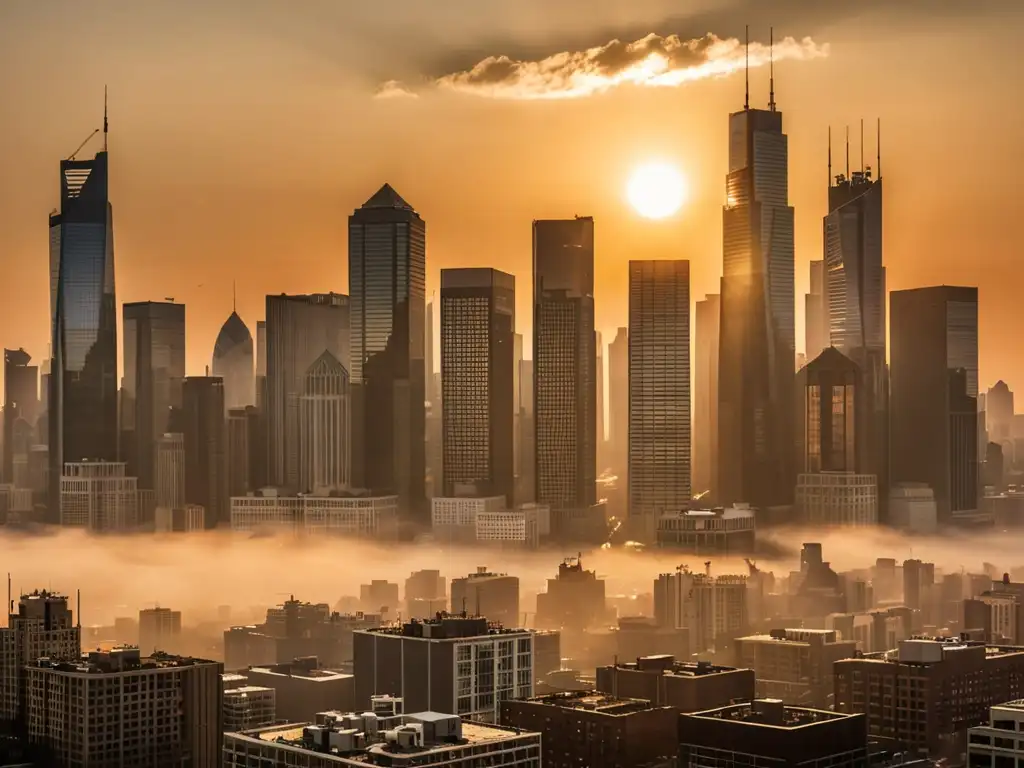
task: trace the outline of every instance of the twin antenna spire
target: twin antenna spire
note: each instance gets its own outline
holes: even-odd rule
[[[774,87],[774,58],[773,54],[774,42],[774,34],[773,27],[770,27],[769,61],[770,69],[770,80],[769,111],[776,112],[776,107]],[[749,54],[749,25],[745,25],[745,95],[744,110],[750,110]]]
[[[881,179],[881,141],[880,118],[876,122],[876,155],[875,178]],[[829,126],[828,133],[828,185],[832,185],[834,178],[832,174],[832,153],[831,126]],[[866,171],[864,152],[865,147],[864,130],[864,120],[861,118],[860,129],[861,172]],[[847,126],[845,137],[846,166],[845,179],[850,180],[850,158],[849,135],[849,126]]]

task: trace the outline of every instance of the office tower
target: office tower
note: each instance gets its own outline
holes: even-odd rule
[[[594,222],[592,217],[578,217],[572,220],[534,221],[533,229],[535,408],[537,501],[551,506],[553,510],[590,508],[596,501],[596,364],[594,324]]]
[[[520,470],[517,502],[524,503],[536,499],[535,426],[534,387],[534,361],[523,359],[519,366],[519,398],[520,402],[519,419],[519,454]]]
[[[521,497],[522,460],[522,410],[523,404],[522,389],[523,335],[519,333],[514,333],[513,338],[513,471],[516,488],[516,500],[519,501]]]
[[[348,369],[330,352],[325,350],[309,367],[305,373],[299,405],[299,452],[300,480],[299,487],[302,491],[319,493],[347,490],[351,483],[350,431],[351,421]]]
[[[6,483],[15,483],[15,460],[27,467],[28,453],[34,440],[32,436],[39,413],[38,376],[38,366],[29,365],[31,358],[23,349],[14,350],[4,349],[3,449],[2,477]],[[28,434],[28,442],[16,440],[16,434]]]
[[[401,604],[399,598],[399,585],[385,580],[374,579],[368,584],[360,584],[360,604],[364,611],[385,614],[392,612],[396,613],[400,610]]]
[[[245,684],[244,678],[237,687],[231,687],[226,679],[223,703],[224,733],[227,734],[267,727],[284,720],[278,720],[276,693],[275,688]]]
[[[470,616],[483,616],[506,627],[516,627],[520,622],[521,616],[519,612],[519,578],[514,576],[489,572],[486,567],[480,565],[475,572],[464,577],[451,579],[451,609],[453,613],[464,612]]]
[[[206,528],[213,528],[230,522],[228,498],[227,453],[224,407],[224,387],[222,379],[215,377],[186,377],[183,389],[183,420],[185,460],[185,499],[187,503],[204,507]]]
[[[595,331],[595,340],[596,362],[595,372],[596,388],[596,431],[598,474],[602,473],[606,468],[605,411],[605,383],[604,346],[601,331]]]
[[[827,312],[825,288],[825,259],[809,261],[809,291],[805,296],[805,357],[807,361],[815,359],[825,348],[831,345],[830,341],[829,320]]]
[[[538,628],[579,631],[598,626],[606,626],[609,618],[604,579],[598,577],[595,571],[583,569],[581,557],[567,559],[560,563],[556,578],[548,578],[546,592],[537,594],[537,607],[535,623]]]
[[[158,437],[156,445],[156,485],[155,503],[157,508],[178,509],[185,506],[185,439],[182,433],[167,433]]]
[[[458,495],[503,496],[512,505],[514,490],[514,460],[513,451],[515,280],[512,275],[489,268],[466,268],[441,270],[441,352],[443,443],[443,494],[449,497]]]
[[[824,242],[825,311],[828,326],[826,343],[836,348],[856,364],[860,372],[860,390],[858,394],[858,441],[862,442],[858,471],[876,476],[885,517],[888,499],[889,477],[889,372],[886,360],[886,281],[882,250],[883,223],[881,178],[873,179],[871,167],[863,168],[850,174],[848,160],[846,173],[832,177],[830,146],[828,203],[829,211],[823,222]]]
[[[44,658],[32,661],[26,671],[28,691],[27,718],[29,744],[44,750],[53,765],[189,765],[198,768],[216,768],[222,764],[222,663],[160,654],[142,656],[137,648],[124,647],[106,651],[94,651],[78,662],[62,662]],[[107,691],[136,691],[132,694],[104,695]],[[67,706],[70,701],[81,702],[76,708]]]
[[[534,637],[528,630],[510,628],[495,632],[488,627],[488,617],[464,617],[444,615],[436,619],[354,632],[355,697],[357,702],[368,702],[373,695],[386,694],[403,698],[406,710],[451,712],[478,722],[497,722],[500,701],[509,698],[525,698],[533,695]]]
[[[747,577],[731,575],[712,576],[708,573],[693,573],[685,566],[679,566],[675,572],[662,574],[654,581],[654,613],[659,627],[688,629],[691,653],[702,653],[728,643],[740,636],[748,629]]]
[[[645,261],[631,260],[629,264],[629,396],[628,453],[629,521],[633,534],[645,541],[653,542],[658,517],[663,513],[682,509],[691,502],[690,336],[689,262],[684,260]]]
[[[628,328],[619,327],[615,339],[608,345],[609,377],[609,440],[612,472],[618,476],[620,487],[627,483],[628,463],[629,393],[629,359]]]
[[[235,310],[230,315],[221,328],[216,340],[212,360],[212,375],[224,379],[225,405],[227,409],[242,408],[256,403],[254,364],[254,348],[252,336],[247,326]]]
[[[176,650],[181,640],[181,612],[166,608],[156,607],[149,609],[143,609],[139,611],[139,650],[147,655],[157,651],[172,652]]]
[[[232,530],[254,533],[269,531],[316,538],[339,536],[387,541],[396,538],[398,523],[398,496],[370,496],[363,493],[345,493],[285,495],[275,488],[267,488],[243,497],[233,497],[230,502],[230,520]]]
[[[806,383],[803,395],[804,453],[801,470],[807,473],[834,472],[866,472],[868,466],[867,445],[862,435],[863,420],[861,391],[862,381],[859,366],[833,347],[829,347],[805,367]]]
[[[267,405],[269,460],[269,484],[297,489],[300,484],[300,403],[306,371],[327,350],[348,370],[350,357],[349,322],[349,301],[347,296],[332,293],[294,296],[284,295],[266,297],[267,375]]]
[[[50,522],[59,521],[60,480],[65,462],[118,460],[117,369],[117,328],[112,210],[108,193],[107,119],[104,115],[104,148],[91,160],[78,160],[74,154],[60,163],[60,209],[49,216],[52,359],[48,400],[50,487],[48,511]]]
[[[252,424],[250,409],[255,410],[252,406],[228,409],[226,421],[226,454],[227,492],[229,498],[243,496],[254,488],[250,482],[252,463],[250,452],[252,443],[249,431]]]
[[[60,522],[62,526],[83,528],[91,532],[123,532],[133,529],[138,522],[138,499],[137,478],[126,476],[126,465],[121,462],[86,461],[65,463],[60,479]]]
[[[1000,380],[986,393],[984,410],[988,439],[1001,445],[1008,444],[1012,446],[1012,425],[1014,413],[1014,395],[1005,382]]]
[[[720,298],[718,294],[707,294],[704,300],[696,302],[694,402],[693,419],[693,461],[692,488],[695,495],[708,494],[712,499],[716,498],[719,456],[718,451],[719,332],[721,316]]]
[[[412,573],[405,583],[404,599],[405,609],[403,615],[411,619],[429,617],[448,610],[447,580],[436,570],[421,570]]]
[[[434,299],[426,303],[425,318],[425,347],[424,354],[425,364],[424,368],[426,401],[432,403],[435,399],[440,397],[440,392],[434,392]]]
[[[767,110],[749,108],[749,89],[744,109],[729,116],[729,171],[726,182],[727,201],[723,213],[723,272],[721,296],[719,400],[719,503],[746,501],[759,508],[790,504],[794,488],[794,271],[793,211],[788,202],[788,143],[772,94]]]
[[[352,307],[352,367],[354,447],[353,475],[357,485],[398,494],[411,521],[426,525],[425,490],[425,411],[424,352],[426,240],[425,223],[416,211],[387,183],[349,217],[349,278]]]
[[[891,293],[891,482],[925,482],[934,490],[939,524],[971,521],[977,514],[979,497],[977,428],[978,364],[978,289],[970,287],[935,286]]]
[[[257,321],[256,358],[256,375],[255,379],[256,393],[256,406],[262,410],[266,407],[267,347],[266,321]]]
[[[123,304],[124,375],[121,396],[121,453],[129,475],[137,477],[139,489],[156,490],[156,444],[161,435],[173,431],[172,413],[180,412],[182,401],[181,387],[185,374],[185,306],[171,302],[138,302]]]

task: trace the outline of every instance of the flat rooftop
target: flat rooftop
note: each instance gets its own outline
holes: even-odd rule
[[[852,715],[824,710],[786,706],[779,700],[762,700],[735,705],[731,705],[701,712],[691,713],[687,717],[725,720],[738,723],[744,723],[783,729],[795,729],[831,721],[846,719]]]
[[[660,708],[652,705],[650,701],[644,699],[624,698],[593,691],[568,691],[539,696],[524,700],[524,703],[558,707],[568,709],[591,711],[614,716],[626,715],[641,711]]]
[[[326,669],[306,669],[299,667],[289,667],[283,664],[284,669],[272,667],[250,667],[248,672],[284,678],[300,679],[312,682],[330,682],[354,677],[354,675]]]
[[[660,673],[667,676],[688,677],[695,678],[738,671],[742,668],[715,664],[708,661],[677,661],[674,656],[665,654],[641,657],[632,662],[621,662],[616,665],[607,665],[619,669],[655,673]]]

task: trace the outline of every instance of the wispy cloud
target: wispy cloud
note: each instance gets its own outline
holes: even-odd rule
[[[380,99],[413,98],[418,98],[418,94],[402,85],[398,80],[389,80],[381,85],[374,94],[374,97]]]
[[[517,60],[504,55],[487,57],[468,69],[443,75],[433,82],[433,87],[495,99],[557,99],[586,97],[625,85],[660,87],[674,87],[690,82],[733,73],[745,67],[746,54],[743,42],[735,38],[722,39],[712,34],[684,41],[676,35],[661,36],[653,33],[633,42],[611,41],[607,44],[579,51],[566,51],[537,60]],[[808,37],[801,40],[788,37],[776,42],[772,54],[776,60],[807,60],[828,56],[828,44],[818,44]],[[751,43],[749,47],[749,66],[758,67],[769,63],[770,47],[763,43]],[[398,83],[392,82],[388,86],[412,93]]]

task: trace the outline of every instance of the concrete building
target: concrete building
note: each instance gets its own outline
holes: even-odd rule
[[[247,768],[253,765],[281,765],[320,768],[383,766],[394,768],[429,766],[433,768],[486,768],[497,765],[507,768],[541,768],[541,736],[535,733],[462,720],[457,716],[431,712],[385,716],[372,712],[355,713],[327,712],[318,714],[315,723],[294,723],[243,733],[225,734],[223,768]]]
[[[448,611],[447,579],[439,574],[439,570],[421,570],[412,573],[405,581],[404,596],[404,607],[403,616],[410,618],[428,618],[440,611]]]
[[[156,471],[155,504],[157,508],[178,509],[185,507],[185,444],[184,435],[180,433],[166,433],[156,438]]]
[[[298,722],[312,719],[317,712],[336,709],[347,711],[355,708],[353,675],[332,670],[317,668],[315,658],[308,657],[288,663],[251,667],[244,672],[249,685],[274,690],[274,701],[277,721]]]
[[[278,721],[276,706],[276,691],[272,688],[249,685],[243,685],[236,688],[228,688],[224,689],[223,708],[224,733],[243,731],[271,726]]]
[[[431,500],[431,523],[434,537],[440,543],[468,543],[476,540],[476,516],[483,512],[503,512],[508,510],[506,496],[482,496],[468,495],[451,497],[436,497]]]
[[[2,479],[8,484],[25,486],[21,483],[16,483],[15,464],[27,466],[30,441],[18,441],[15,436],[23,431],[29,434],[33,433],[40,411],[38,366],[29,365],[32,357],[23,349],[4,349],[3,441]]]
[[[1024,743],[1018,740],[1020,731],[1024,731],[1024,700],[1016,700],[990,707],[987,723],[968,729],[967,758],[967,767],[972,768],[1014,768],[1019,760],[1024,760]]]
[[[205,509],[199,505],[187,504],[181,508],[158,507],[155,509],[154,530],[158,533],[184,533],[201,531],[205,529]]]
[[[742,637],[735,640],[735,656],[739,666],[753,669],[757,678],[757,697],[782,699],[795,705],[826,709],[831,706],[834,692],[833,662],[855,656],[857,652],[856,641],[840,639],[835,631],[816,629],[778,629],[765,634]]]
[[[792,768],[827,765],[837,768],[865,768],[868,764],[868,743],[863,715],[840,713],[785,705],[779,699],[759,699],[754,701],[681,716],[679,726],[679,757],[681,765],[770,765],[782,768]]]
[[[1024,649],[992,647],[985,644],[955,639],[921,639],[902,640],[896,654],[888,658],[863,658],[840,660],[835,663],[835,708],[837,712],[862,713],[867,716],[869,736],[893,739],[911,749],[926,749],[931,756],[958,755],[967,749],[967,728],[987,723],[991,706],[1021,698],[1024,686]],[[893,706],[894,701],[902,702],[904,706]]]
[[[805,296],[805,355],[807,360],[813,360],[826,349],[830,346],[829,329],[826,301],[824,259],[820,260],[811,260],[809,264],[809,291]]]
[[[378,612],[382,615],[399,612],[401,604],[399,597],[399,585],[390,581],[373,579],[369,584],[360,585],[359,603],[362,610],[372,612]]]
[[[608,623],[609,617],[604,580],[598,577],[595,571],[583,569],[581,557],[567,559],[560,563],[557,576],[547,580],[547,591],[537,595],[537,607],[535,623],[538,628],[578,631]]]
[[[183,427],[185,458],[185,503],[201,505],[205,511],[205,525],[210,529],[230,524],[230,510],[228,502],[228,466],[224,384],[221,378],[207,376],[190,376],[185,379],[183,389]]]
[[[527,630],[497,628],[485,618],[444,615],[438,619],[409,622],[401,626],[355,632],[354,638],[354,667],[357,706],[365,705],[375,693],[403,697],[408,709],[454,710],[462,717],[482,722],[497,722],[500,702],[508,698],[528,698],[534,694],[534,636]]]
[[[464,577],[452,579],[450,607],[453,613],[466,612],[470,615],[481,616],[507,627],[518,627],[522,620],[519,608],[520,604],[519,588],[520,584],[518,577],[505,574],[489,572],[485,566],[479,566],[475,572]]]
[[[891,525],[914,533],[928,534],[936,532],[938,525],[938,509],[934,492],[926,483],[894,483],[890,491],[889,504],[889,513]]]
[[[690,508],[668,511],[662,514],[657,521],[656,542],[659,547],[670,549],[678,549],[696,553],[737,554],[753,553],[756,535],[755,511],[744,503],[738,503],[728,508],[718,507],[711,509],[694,509]]]
[[[163,608],[158,607],[150,609],[139,610],[139,649],[141,653],[148,654],[159,651],[167,653],[178,652],[181,639],[181,612]]]
[[[370,496],[336,493],[322,495],[280,496],[275,489],[263,489],[260,493],[231,499],[231,530],[248,532],[269,531],[290,532],[296,535],[316,536],[333,535],[355,538],[391,540],[397,535],[399,500],[397,496]]]
[[[78,661],[39,660],[26,669],[28,743],[45,751],[56,765],[190,765],[200,768],[220,768],[223,732],[221,663],[161,654],[142,656],[137,648],[116,648],[110,651],[93,651]],[[70,701],[80,702],[78,707],[68,707]]]
[[[120,462],[84,461],[65,464],[60,482],[60,510],[61,526],[81,528],[96,533],[123,532],[133,529],[137,525],[138,511],[138,499],[137,478],[126,476],[126,465]]]
[[[347,491],[351,485],[351,417],[349,373],[341,362],[329,351],[325,350],[305,371],[301,393],[298,397],[299,417],[298,443],[299,457],[299,488],[305,492],[323,494],[332,491]]]
[[[626,487],[628,480],[629,388],[629,358],[628,327],[618,327],[615,338],[608,344],[609,414],[609,441],[612,473],[617,476],[620,487]]]
[[[685,628],[689,631],[691,652],[698,653],[729,647],[734,639],[746,633],[749,625],[747,606],[747,577],[731,575],[713,576],[708,573],[694,573],[684,566],[680,566],[675,573],[660,574],[654,583],[654,611],[659,627]]]
[[[853,472],[840,471],[799,474],[797,483],[796,494],[797,517],[800,523],[814,527],[846,527],[873,526],[878,524],[879,507],[877,478],[873,475],[857,474]]]
[[[718,403],[719,333],[721,318],[720,295],[708,294],[703,301],[696,302],[695,325],[695,372],[693,400],[693,453],[692,488],[695,495],[707,492],[712,500],[716,498],[718,467]]]
[[[755,696],[755,675],[753,670],[716,665],[706,661],[680,662],[670,655],[642,656],[634,662],[625,662],[596,668],[596,689],[609,695],[645,699],[655,705],[672,707],[681,714],[726,705],[738,700],[749,700]]]
[[[531,549],[536,549],[545,535],[545,528],[550,529],[549,510],[545,505],[525,504],[512,509],[483,511],[476,514],[475,527],[475,539],[478,544]]]
[[[619,768],[638,768],[672,760],[678,751],[676,711],[670,707],[656,706],[645,700],[624,698],[586,691],[574,691],[520,700],[508,700],[501,702],[500,722],[505,726],[541,733],[542,765],[546,768],[576,768],[580,766],[615,766]]]
[[[250,452],[253,446],[250,430],[254,423],[254,419],[250,418],[249,409],[255,410],[253,406],[242,408],[228,408],[226,416],[226,456],[227,488],[229,497],[245,496],[254,487],[251,481],[252,458]]]
[[[685,260],[630,260],[629,265],[629,404],[628,530],[635,540],[654,543],[658,518],[664,513],[683,509],[692,501],[691,470],[690,262]]]

